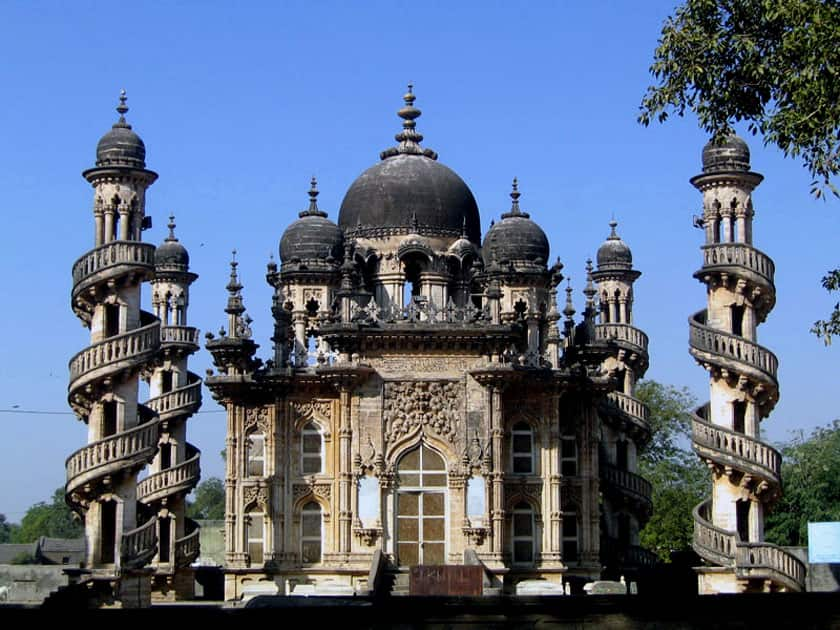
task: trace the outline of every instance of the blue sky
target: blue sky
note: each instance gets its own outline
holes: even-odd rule
[[[265,265],[284,229],[306,205],[309,177],[319,177],[320,205],[334,220],[346,188],[391,145],[400,125],[396,115],[407,82],[414,81],[424,142],[466,181],[477,198],[484,228],[509,207],[510,180],[519,177],[522,208],[542,225],[574,286],[580,309],[586,258],[594,255],[614,214],[643,274],[636,287],[635,321],[651,336],[651,379],[690,388],[702,402],[707,398],[707,377],[687,354],[688,316],[705,305],[705,291],[691,275],[700,266],[702,233],[690,224],[702,200],[687,180],[699,172],[704,137],[692,117],[645,129],[635,122],[661,24],[674,7],[672,2],[391,2],[142,2],[5,2],[0,10],[0,75],[4,96],[0,101],[0,173],[5,223],[0,242],[6,288],[0,320],[0,409],[64,412],[57,414],[0,413],[0,510],[13,521],[64,482],[64,458],[85,443],[85,426],[70,414],[66,402],[69,358],[86,345],[89,336],[70,310],[71,264],[93,246],[92,192],[79,173],[93,164],[96,143],[114,121],[119,88],[128,90],[129,120],[147,144],[147,166],[161,175],[148,194],[147,210],[155,225],[144,238],[160,244],[171,211],[200,278],[193,287],[189,321],[206,332],[222,325],[230,250],[237,248],[245,299],[262,357],[270,353],[270,289],[264,281]],[[749,136],[753,168],[767,177],[755,194],[755,245],[776,260],[778,300],[758,338],[780,358],[781,401],[761,429],[776,442],[836,418],[836,348],[827,348],[807,332],[815,319],[827,315],[833,302],[818,281],[838,261],[832,253],[840,215],[837,200],[815,201],[809,194],[810,177],[801,165]],[[203,474],[221,476],[225,418],[206,391],[203,411],[188,423],[189,438],[203,451]],[[201,375],[212,361],[203,349],[190,364]]]

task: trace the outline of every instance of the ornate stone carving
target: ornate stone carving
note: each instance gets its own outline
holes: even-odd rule
[[[367,361],[371,366],[379,370],[396,373],[405,372],[427,372],[431,373],[450,372],[460,372],[471,369],[483,364],[483,359],[477,359],[471,360],[467,358],[446,356],[432,356],[430,357],[413,357],[409,358],[395,357],[372,358]]]
[[[471,545],[475,547],[481,546],[489,532],[488,528],[484,527],[477,527],[465,526],[461,528],[463,533]]]
[[[537,501],[541,501],[542,487],[542,482],[527,482],[523,476],[520,480],[506,480],[505,485],[505,493],[508,498],[516,496],[528,497]]]
[[[253,505],[257,505],[264,511],[268,511],[269,502],[268,501],[268,491],[266,487],[254,486],[246,486],[244,489],[244,507],[246,511]]]
[[[305,484],[293,484],[293,499],[296,501],[301,498],[311,494],[322,498],[329,502],[331,498],[331,484],[328,482],[313,482]]]
[[[244,429],[246,433],[250,432],[256,428],[264,433],[269,433],[270,426],[269,411],[267,407],[259,407],[255,408],[247,408],[245,414]]]
[[[434,434],[450,442],[454,442],[459,434],[460,417],[463,406],[463,385],[456,381],[411,381],[409,382],[390,382],[385,384],[385,399],[383,413],[383,418],[386,427],[385,436],[386,441],[391,442],[416,432]]]
[[[296,400],[291,402],[293,412],[296,418],[302,417],[307,418],[312,418],[315,414],[330,421],[332,413],[332,403],[328,400]]]

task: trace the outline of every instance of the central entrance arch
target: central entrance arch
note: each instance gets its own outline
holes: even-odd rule
[[[396,499],[397,562],[401,566],[426,565],[445,565],[446,543],[446,512],[447,478],[445,462],[442,456],[425,445],[420,445],[402,456],[397,467],[400,481]]]

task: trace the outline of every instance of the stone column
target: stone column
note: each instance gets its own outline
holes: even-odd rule
[[[342,384],[340,390],[339,458],[339,530],[338,553],[347,553],[351,552],[352,516],[351,493],[353,480],[352,467],[352,449],[351,406],[352,398],[350,384]]]
[[[295,351],[296,359],[295,363],[297,367],[302,367],[308,365],[308,348],[306,336],[306,315],[304,311],[294,311],[292,315],[295,337]]]
[[[504,478],[503,437],[502,388],[498,383],[489,385],[490,432],[492,447],[492,469],[491,473],[492,493],[491,515],[492,537],[491,550],[497,560],[501,560],[504,543],[504,521],[505,517],[504,502],[504,490],[503,486]]]

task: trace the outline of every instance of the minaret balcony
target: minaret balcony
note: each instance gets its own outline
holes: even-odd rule
[[[151,461],[157,449],[159,437],[159,421],[153,420],[123,432],[86,445],[74,453],[66,460],[67,490],[68,494],[105,477],[119,474],[124,471],[139,468]]]
[[[201,380],[195,375],[190,372],[192,382],[186,386],[177,388],[171,391],[146,401],[145,405],[157,413],[162,421],[168,420],[174,417],[191,415],[197,411],[201,404]]]
[[[690,318],[690,335],[689,344],[692,355],[702,363],[709,363],[723,369],[747,376],[760,383],[769,385],[775,390],[778,386],[777,379],[778,359],[771,351],[758,344],[739,336],[721,331],[705,325],[706,311],[704,310]]]
[[[188,566],[198,558],[200,553],[200,546],[199,542],[200,528],[196,525],[194,530],[190,533],[181,538],[175,540],[175,553],[176,567],[180,568]]]
[[[746,272],[754,277],[753,282],[773,288],[774,282],[775,265],[771,258],[759,250],[745,243],[717,243],[703,246],[703,270],[697,274],[710,271],[731,272],[742,276]]]
[[[760,542],[742,542],[737,533],[715,526],[709,519],[712,502],[708,500],[696,506],[693,512],[694,522],[693,549],[705,560],[713,564],[726,567],[734,567],[737,578],[754,580],[765,579],[784,586],[787,590],[799,592],[805,590],[806,567],[796,556],[782,548],[770,543]]]
[[[625,346],[634,351],[647,356],[649,343],[648,336],[641,330],[629,324],[615,323],[602,323],[595,326],[596,336],[596,341],[605,342],[613,341]]]
[[[652,486],[650,482],[641,476],[627,470],[623,470],[609,463],[601,463],[601,479],[608,487],[617,490],[628,499],[640,505],[643,511],[649,514],[652,507]]]
[[[139,568],[149,563],[157,552],[157,517],[153,517],[144,524],[123,534],[121,548],[121,563],[123,569]]]
[[[72,304],[74,311],[88,324],[93,305],[88,290],[133,273],[143,279],[151,279],[154,274],[154,256],[155,248],[153,244],[136,241],[113,241],[87,252],[74,263],[72,270],[73,285],[72,294]]]
[[[155,320],[139,328],[106,339],[86,348],[75,355],[69,362],[70,376],[69,390],[71,399],[82,393],[83,389],[116,374],[122,370],[132,370],[141,368],[145,363],[151,360],[160,347],[160,322]]]
[[[750,476],[757,483],[763,482],[774,490],[778,490],[780,485],[781,464],[782,458],[780,453],[769,445],[754,438],[707,422],[696,415],[692,419],[693,447],[699,456],[706,460],[722,467],[729,467]]]
[[[179,493],[187,493],[198,484],[200,473],[200,452],[195,448],[195,455],[181,464],[150,475],[139,483],[137,487],[137,499],[146,504],[150,504]]]
[[[184,350],[191,353],[199,349],[199,331],[196,327],[186,326],[165,325],[161,327],[161,344],[166,349],[171,349],[173,346],[180,347]]]

